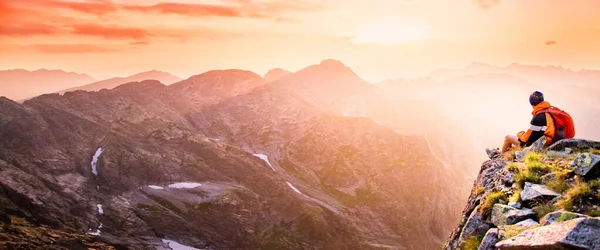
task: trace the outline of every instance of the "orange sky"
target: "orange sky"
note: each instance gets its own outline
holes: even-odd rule
[[[151,69],[165,70],[185,78],[211,69],[228,68],[249,69],[261,74],[273,67],[295,70],[326,58],[340,59],[367,80],[379,80],[383,78],[409,75],[414,76],[441,67],[462,67],[473,61],[504,65],[514,62],[529,64],[555,64],[576,69],[583,68],[600,69],[600,1],[594,0],[394,0],[390,1],[376,0],[295,0],[283,1],[261,0],[189,0],[167,1],[137,0],[0,0],[0,69],[24,68],[29,69],[46,68],[82,72],[97,78],[119,75],[127,75]]]

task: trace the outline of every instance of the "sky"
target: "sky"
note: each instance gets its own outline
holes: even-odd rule
[[[294,71],[328,58],[341,60],[366,80],[376,81],[396,77],[416,77],[439,68],[461,68],[474,61],[503,66],[513,63],[562,66],[574,69],[600,69],[600,14],[600,0],[431,0],[294,0],[284,1],[262,0],[188,0],[166,1],[144,0],[0,0],[0,69],[59,69],[84,73],[99,79],[115,76],[124,76],[153,69],[170,72],[181,77],[187,77],[214,69],[244,69],[263,74],[276,67]]]

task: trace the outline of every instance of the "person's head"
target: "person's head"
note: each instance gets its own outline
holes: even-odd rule
[[[532,93],[529,98],[529,101],[532,106],[535,106],[544,101],[544,98],[543,93],[539,92],[540,91],[536,91]]]

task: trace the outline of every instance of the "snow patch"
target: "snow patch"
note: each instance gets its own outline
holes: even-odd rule
[[[273,171],[277,171],[275,169],[270,162],[267,155],[261,154],[253,154],[254,156],[259,158],[263,160],[270,166]]]
[[[327,208],[332,211],[336,213],[336,214],[340,214],[340,213],[337,209],[330,205],[326,203],[314,198],[307,195],[303,193],[294,186],[289,182],[286,182],[289,187],[295,192],[312,201]]]
[[[91,164],[92,169],[92,173],[97,176],[98,175],[97,166],[97,162],[99,157],[100,157],[104,150],[101,147],[97,149],[92,159]]]
[[[166,245],[173,250],[199,250],[199,249],[191,247],[184,245],[172,240],[162,239],[161,239],[164,244],[168,244]]]
[[[286,182],[290,188],[294,191],[299,194],[304,194],[301,192],[294,186],[289,182]]]
[[[154,185],[148,185],[148,187],[154,189],[161,190],[165,189],[163,187]]]
[[[100,214],[104,214],[104,212],[101,204],[97,204],[98,213]]]
[[[88,232],[88,234],[92,235],[99,236],[101,232],[98,228],[97,230],[92,232]]]
[[[168,185],[168,187],[172,188],[185,189],[189,189],[198,187],[202,185],[203,184],[198,183],[188,182],[183,182],[179,183],[176,183]]]

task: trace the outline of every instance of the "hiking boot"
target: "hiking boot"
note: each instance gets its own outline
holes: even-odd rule
[[[494,159],[500,157],[502,154],[499,148],[486,148],[485,150],[487,154],[490,159]]]

